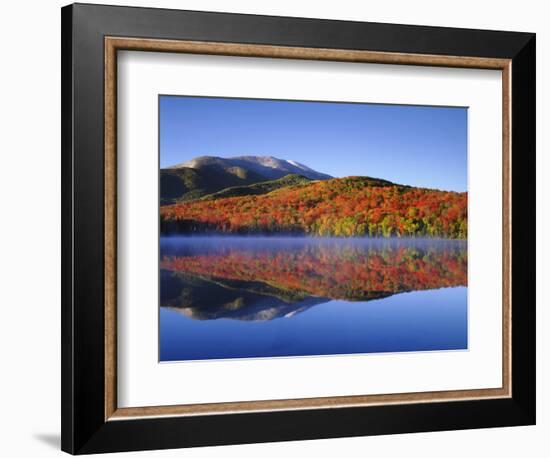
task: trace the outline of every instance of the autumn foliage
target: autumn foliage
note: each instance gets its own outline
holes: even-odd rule
[[[251,234],[256,233],[279,233],[345,237],[360,236],[400,236],[456,238],[467,239],[467,193],[460,193],[393,185],[378,186],[366,177],[348,177],[281,188],[264,195],[250,195],[209,200],[198,200],[161,207],[161,226],[164,232],[171,231],[189,233],[211,231],[223,233]]]

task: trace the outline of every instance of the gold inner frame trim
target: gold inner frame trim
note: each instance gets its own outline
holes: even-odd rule
[[[244,44],[112,37],[105,37],[104,124],[104,165],[105,265],[105,385],[104,408],[106,421],[135,419],[147,417],[221,414],[265,411],[352,407],[378,405],[470,400],[511,397],[511,229],[511,60],[505,59],[378,52],[370,51]],[[470,68],[502,70],[502,217],[503,238],[502,253],[503,259],[502,320],[502,388],[368,395],[362,395],[218,403],[118,408],[117,399],[117,277],[117,144],[117,50],[122,50],[234,56],[388,64]]]

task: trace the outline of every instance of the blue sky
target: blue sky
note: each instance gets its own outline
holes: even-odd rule
[[[210,155],[225,157],[244,155],[270,156],[297,161],[317,170],[337,177],[362,175],[386,179],[397,183],[446,190],[467,191],[467,108],[458,108],[317,102],[305,102],[172,96],[160,96],[160,166],[165,167],[184,162],[197,156]]]

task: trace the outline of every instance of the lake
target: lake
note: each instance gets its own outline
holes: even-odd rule
[[[455,240],[279,237],[162,236],[160,242],[160,361],[206,360],[213,359],[279,357],[415,351],[458,350],[467,348],[467,242]]]

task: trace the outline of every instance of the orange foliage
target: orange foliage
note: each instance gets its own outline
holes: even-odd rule
[[[316,182],[303,186],[293,186],[279,189],[263,195],[251,195],[210,200],[199,200],[161,207],[161,219],[163,230],[172,227],[181,232],[198,232],[208,230],[231,233],[298,233],[307,235],[348,237],[353,236],[421,236],[455,238],[467,238],[467,193],[448,192],[395,185],[385,186],[373,186],[366,177],[349,177]]]

